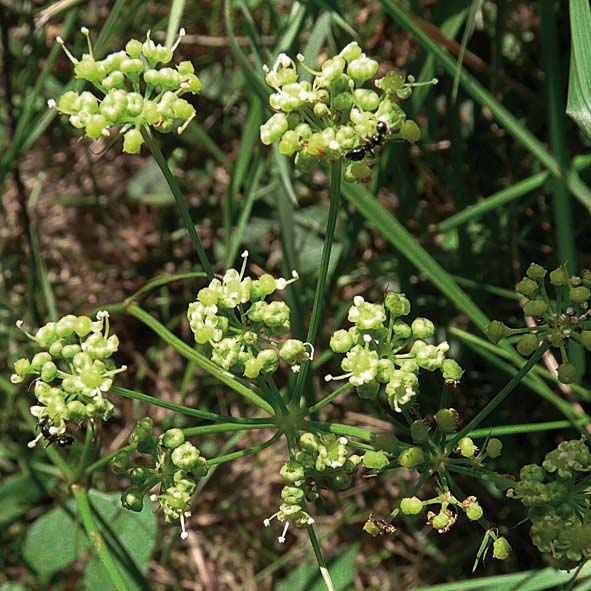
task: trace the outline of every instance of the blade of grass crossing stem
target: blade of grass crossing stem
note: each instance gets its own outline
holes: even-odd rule
[[[275,50],[275,56],[282,52],[288,51],[291,46],[297,37],[304,22],[308,9],[307,5],[299,2],[294,2],[287,26],[281,37]]]
[[[126,311],[150,328],[167,343],[183,356],[189,360],[193,360],[203,369],[236,392],[271,414],[273,414],[273,407],[265,400],[258,395],[252,388],[241,382],[232,374],[222,369],[206,357],[200,354],[171,332],[157,320],[137,305],[132,304],[126,307]]]
[[[514,200],[519,198],[540,187],[552,176],[547,170],[546,171],[533,175],[509,187],[482,199],[479,203],[472,205],[461,211],[448,217],[437,226],[435,232],[446,232],[463,224],[479,218],[491,211],[493,211]],[[574,158],[572,166],[578,171],[588,168],[591,164],[591,156],[585,155]]]
[[[487,107],[500,124],[505,128],[530,152],[543,163],[553,175],[561,179],[569,188],[573,194],[587,209],[591,214],[591,190],[572,169],[564,174],[558,162],[546,149],[542,142],[528,129],[519,122],[516,117],[470,74],[464,69],[460,73],[460,85],[480,104]],[[392,0],[381,0],[382,5],[387,13],[401,26],[415,37],[418,42],[428,53],[433,54],[449,74],[454,75],[456,63],[450,54],[427,34],[421,28],[411,15],[403,8]]]
[[[445,15],[440,27],[441,32],[447,37],[454,39],[460,30],[466,18],[469,11],[469,2],[465,1],[461,3],[455,2],[446,2],[437,5],[437,8],[449,11],[449,15]],[[410,117],[414,118],[419,111],[430,91],[430,86],[422,86],[415,89],[410,100]],[[419,81],[431,80],[434,76],[435,72],[435,59],[433,55],[428,55],[425,59],[418,78]]]
[[[186,203],[179,186],[159,146],[158,142],[153,136],[149,130],[143,129],[142,135],[148,146],[155,160],[163,174],[170,189],[174,197],[185,226],[193,243],[202,266],[209,279],[212,279],[214,275],[213,270],[198,235]]]
[[[305,63],[313,67],[315,67],[318,56],[331,32],[331,22],[332,20],[331,13],[325,12],[318,17],[303,52],[305,59]],[[301,70],[300,79],[310,81],[312,78],[312,74],[306,70]]]
[[[419,269],[428,275],[429,279],[439,288],[458,309],[462,311],[483,331],[489,323],[489,320],[473,301],[457,284],[445,270],[419,244],[415,239],[377,200],[366,188],[359,185],[344,184],[343,189],[343,194],[364,216],[372,224],[382,233],[383,237],[387,240]]]
[[[185,6],[185,0],[172,0],[168,22],[165,43],[166,47],[171,47],[174,42],[179,30]]]
[[[591,139],[591,10],[588,2],[581,0],[569,0],[571,35],[571,57],[569,75],[569,82],[567,106],[567,114],[572,118],[587,137]]]
[[[452,103],[456,102],[459,86],[459,78],[463,65],[463,61],[467,45],[474,31],[479,13],[482,8],[483,0],[472,0],[470,7],[466,25],[463,33],[457,60],[456,70],[454,75],[452,92],[451,97]]]
[[[546,88],[549,123],[550,144],[555,157],[564,174],[568,167],[568,158],[565,141],[564,116],[565,106],[562,97],[562,82],[560,72],[559,53],[556,40],[558,36],[556,24],[556,15],[553,0],[540,0],[540,8],[542,39],[542,54],[546,78]],[[573,221],[571,197],[567,188],[559,179],[554,178],[552,183],[553,193],[553,208],[558,246],[558,264],[566,264],[568,272],[573,274],[577,271],[576,258],[576,251],[573,230]],[[575,365],[578,375],[582,376],[585,372],[585,356],[583,348],[576,343],[570,342],[568,348],[569,361]]]
[[[257,73],[244,53],[236,42],[234,30],[232,23],[231,4],[230,0],[225,0],[224,5],[224,14],[226,30],[230,49],[235,59],[249,86],[264,104],[267,104],[271,91],[266,85],[261,74]]]

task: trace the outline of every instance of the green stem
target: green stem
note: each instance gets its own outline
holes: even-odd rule
[[[215,433],[238,431],[244,431],[257,429],[276,428],[275,423],[266,423],[255,425],[249,425],[230,423],[219,423],[221,424],[209,425],[203,425],[194,427],[184,428],[182,430],[185,435],[189,437],[191,436]]]
[[[355,437],[372,443],[375,439],[375,434],[369,430],[358,427],[337,423],[331,423],[320,421],[310,421],[305,424],[304,429],[306,424],[311,431],[315,430],[334,433],[339,435]]]
[[[553,421],[530,424],[525,424],[507,425],[476,429],[469,432],[467,435],[472,438],[480,438],[492,436],[499,437],[497,436],[519,435],[536,432],[543,432],[551,430],[555,430],[573,428],[573,421],[567,420],[561,420],[559,421]],[[587,425],[588,421],[585,417],[574,422],[579,425]]]
[[[157,320],[141,308],[135,304],[132,304],[127,307],[127,312],[142,322],[151,329],[178,352],[187,359],[195,361],[200,367],[242,396],[255,404],[270,414],[274,414],[273,407],[250,388],[235,378],[231,373],[224,370],[218,366],[209,359],[196,351],[176,336]]]
[[[313,525],[309,524],[307,528],[311,544],[320,570],[321,575],[328,591],[336,591],[329,571],[323,556]]]
[[[336,398],[341,394],[350,389],[351,386],[348,382],[312,406],[308,408],[308,414],[313,415],[311,414],[317,413],[320,409],[329,404]]]
[[[116,386],[113,386],[110,391],[127,398],[134,399],[190,416],[212,421],[217,422],[235,423],[245,425],[256,425],[262,423],[268,424],[268,420],[262,419],[251,419],[236,417],[230,417],[206,411],[199,410],[169,402],[132,390]]]
[[[203,278],[207,277],[207,274],[203,272],[190,272],[178,274],[168,275],[155,278],[151,280],[127,298],[126,297],[125,304],[129,303],[136,299],[140,296],[158,287],[160,287],[176,281],[195,278]]]
[[[136,449],[136,444],[131,444],[115,450],[91,464],[86,466],[83,473],[84,477],[87,477],[95,471],[103,467],[109,463],[115,456],[121,452],[131,452]]]
[[[208,466],[211,466],[234,460],[241,457],[255,454],[264,449],[270,446],[278,440],[283,434],[282,432],[278,432],[265,442],[259,445],[226,454],[207,460]]]
[[[330,168],[330,199],[328,221],[322,250],[319,274],[316,287],[312,311],[308,332],[306,340],[313,345],[318,332],[324,302],[326,285],[331,252],[336,228],[336,224],[340,207],[341,196],[342,166],[340,160]],[[298,404],[308,377],[310,364],[306,363],[299,374],[294,391],[293,401]]]
[[[142,135],[152,154],[155,160],[162,172],[171,191],[172,192],[186,228],[192,240],[202,266],[210,280],[214,277],[214,272],[199,238],[186,203],[179,186],[174,176],[171,171],[165,158],[161,151],[158,143],[147,129],[142,129]]]
[[[113,584],[116,591],[128,591],[128,588],[123,579],[115,562],[108,549],[106,542],[99,531],[96,523],[93,517],[87,494],[86,489],[78,484],[73,484],[71,488],[78,507],[78,510],[88,537],[96,552],[98,557],[108,574]]]
[[[458,433],[447,444],[448,449],[452,449],[457,442],[469,432],[477,426],[497,408],[511,393],[515,388],[542,357],[549,346],[545,341],[539,348],[513,377],[483,409]]]

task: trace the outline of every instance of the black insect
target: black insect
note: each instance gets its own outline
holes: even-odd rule
[[[388,130],[387,124],[382,121],[378,121],[376,128],[376,132],[371,137],[366,139],[364,144],[361,145],[354,148],[345,155],[348,160],[355,161],[360,161],[364,159],[367,154],[368,154],[375,158],[374,147],[383,145],[385,140],[384,135]]]
[[[65,448],[71,446],[74,442],[74,438],[67,435],[55,433],[53,429],[54,427],[53,423],[49,417],[43,415],[39,420],[37,425],[46,441],[46,447],[50,446],[52,443],[56,443],[58,447]]]

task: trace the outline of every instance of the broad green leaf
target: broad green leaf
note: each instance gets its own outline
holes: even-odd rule
[[[571,56],[567,108],[566,112],[577,124],[587,137],[591,139],[591,9],[587,0],[570,0],[569,6],[570,10],[571,36]]]
[[[326,587],[323,581],[316,563],[304,563],[293,571],[279,588],[278,591],[325,591]],[[336,591],[348,591],[353,583],[354,573],[354,561],[361,544],[354,544],[345,552],[327,563],[328,569],[335,586]]]
[[[30,506],[37,504],[40,500],[43,494],[43,488],[38,481],[29,476],[23,475],[16,475],[6,478],[0,485],[0,525],[6,525],[18,517],[30,508]]]
[[[72,562],[89,546],[88,539],[73,518],[71,513],[58,506],[37,519],[29,529],[26,538],[23,553],[25,560],[31,568],[37,572],[40,577],[47,578]]]
[[[142,575],[148,570],[150,556],[154,547],[157,528],[156,518],[149,503],[145,504],[141,513],[132,512],[122,508],[119,493],[106,494],[95,491],[90,491],[89,496],[91,504],[98,513],[100,520],[108,525],[112,533],[116,535],[119,542]],[[84,576],[84,586],[90,591],[110,591],[115,589],[107,572],[99,560],[93,556],[88,562]],[[138,584],[122,567],[121,572],[130,591],[141,589]]]

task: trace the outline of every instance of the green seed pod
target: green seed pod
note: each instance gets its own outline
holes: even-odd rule
[[[366,184],[370,182],[372,178],[372,172],[369,166],[364,162],[353,162],[348,164],[345,170],[344,177],[347,182],[351,182],[353,183],[357,182],[361,183]]]
[[[558,288],[566,286],[568,283],[569,275],[564,267],[559,267],[550,272],[549,276],[550,282],[553,286]]]
[[[459,414],[455,409],[451,408],[445,408],[439,410],[434,416],[434,417],[439,429],[444,433],[451,433],[456,432],[459,424]]]
[[[28,373],[31,366],[30,361],[26,358],[22,358],[17,360],[14,364],[14,368],[17,375],[22,376]]]
[[[394,318],[409,315],[411,307],[409,300],[406,298],[405,294],[392,292],[388,292],[385,297],[385,306]]]
[[[124,133],[123,152],[130,154],[138,154],[144,141],[140,130],[136,128],[133,128]]]
[[[401,339],[405,340],[410,338],[412,335],[412,330],[410,326],[406,323],[400,319],[396,319],[393,324],[392,331],[393,329],[393,334],[397,339]]]
[[[362,55],[361,56],[349,62],[347,69],[347,74],[357,81],[361,83],[374,77],[377,72],[379,66],[378,62]]]
[[[302,341],[295,339],[288,339],[282,343],[279,350],[279,354],[281,358],[291,365],[309,360],[309,356],[306,345]]]
[[[417,515],[421,513],[423,509],[423,503],[418,497],[414,496],[413,497],[403,498],[400,503],[400,511],[406,515]]]
[[[280,469],[280,476],[285,480],[292,483],[305,479],[305,474],[304,467],[299,463],[295,461],[291,460],[282,465]]]
[[[540,299],[535,299],[529,301],[525,303],[523,309],[525,314],[531,316],[542,316],[546,313],[548,306],[544,300]]]
[[[178,447],[185,442],[185,436],[182,430],[178,428],[172,428],[163,433],[160,438],[161,444],[165,447],[170,449],[174,449]]]
[[[61,355],[65,361],[71,361],[75,355],[82,351],[80,345],[64,345],[61,351]]]
[[[428,440],[429,436],[429,430],[426,424],[421,420],[416,420],[411,424],[410,429],[411,437],[413,442],[419,444],[424,442]]]
[[[382,529],[377,525],[375,521],[370,518],[366,521],[364,525],[363,530],[364,531],[373,537],[377,537],[378,535],[382,534]]]
[[[447,531],[453,523],[452,518],[447,512],[443,510],[432,518],[431,523],[434,529],[441,531]]]
[[[131,432],[130,440],[135,443],[146,440],[152,438],[153,421],[150,417],[146,417],[137,421],[133,431]]]
[[[531,263],[526,272],[527,277],[539,282],[543,280],[546,274],[546,270],[541,266],[535,263]]]
[[[517,349],[520,354],[524,356],[529,356],[538,349],[538,339],[537,335],[531,334],[526,334],[521,337],[517,345]]]
[[[493,546],[493,558],[501,560],[505,560],[511,555],[512,549],[508,541],[505,537],[499,537],[494,541]]]
[[[56,331],[56,323],[51,322],[38,329],[35,336],[35,339],[39,345],[44,348],[48,348],[59,336]]]
[[[136,59],[139,58],[142,52],[142,44],[139,40],[132,39],[126,43],[125,50],[130,58]]]
[[[350,334],[347,330],[340,329],[335,332],[331,337],[329,345],[333,352],[338,353],[345,353],[349,351],[353,345],[353,340]]]
[[[517,291],[527,297],[530,298],[534,297],[539,291],[539,283],[528,277],[526,277],[517,283],[516,288]]]
[[[57,371],[57,366],[51,361],[47,361],[49,362],[44,363],[41,369],[40,375],[42,380],[46,382],[51,382],[55,378]]]
[[[475,497],[468,497],[462,504],[467,517],[471,521],[477,521],[482,518],[484,513],[482,508],[477,501]]]
[[[473,440],[469,437],[462,437],[458,442],[458,448],[462,456],[466,458],[473,458],[478,451],[478,447],[474,444]]]
[[[464,371],[456,361],[452,359],[445,359],[442,364],[441,371],[442,371],[442,375],[445,380],[450,380],[455,382],[459,382],[464,372]]]
[[[259,375],[262,369],[262,365],[260,361],[256,358],[251,358],[244,362],[244,371],[243,373],[244,377],[251,379],[256,379]]]
[[[74,323],[74,330],[79,337],[83,338],[88,335],[91,331],[93,326],[93,322],[89,317],[85,316],[77,317]]]
[[[362,462],[364,467],[373,470],[381,470],[386,467],[389,463],[389,459],[384,451],[368,451],[364,454]]]
[[[421,130],[415,122],[411,120],[405,120],[401,127],[400,133],[403,138],[410,143],[416,143],[421,137]]]
[[[179,468],[183,470],[188,471],[195,467],[199,462],[200,452],[191,442],[184,442],[173,450],[171,457],[172,463]]]
[[[268,119],[266,123],[260,126],[260,137],[263,144],[268,145],[280,139],[284,133],[288,130],[288,121],[286,116],[282,113],[277,113]]]
[[[591,292],[588,287],[582,286],[574,287],[569,291],[569,300],[574,304],[578,305],[582,304],[588,300],[591,296]]]
[[[139,485],[143,484],[150,475],[151,475],[152,471],[144,467],[134,467],[130,472],[129,476],[131,483],[135,485]]]
[[[577,377],[577,372],[576,368],[573,364],[566,362],[559,365],[557,375],[559,382],[563,384],[570,384],[576,381]]]
[[[279,360],[277,354],[274,350],[270,349],[266,349],[259,352],[257,356],[257,361],[261,363],[262,371],[264,373],[273,373],[278,370],[279,364]]]
[[[510,334],[510,329],[502,322],[497,320],[493,320],[488,326],[485,332],[489,340],[494,343],[497,343],[501,340],[506,337]]]
[[[287,485],[283,487],[281,493],[281,497],[284,502],[291,505],[302,505],[305,501],[305,492],[300,488],[292,486]]]
[[[425,457],[423,451],[418,447],[411,447],[403,450],[399,455],[398,460],[401,466],[408,468],[413,468],[419,465],[424,463]]]
[[[140,487],[130,487],[122,493],[121,500],[123,507],[132,511],[137,512],[141,512],[143,508],[143,501],[145,493]]]
[[[425,318],[416,318],[411,325],[411,329],[414,337],[421,339],[425,339],[430,337],[434,335],[435,331],[435,327],[432,321]]]
[[[380,103],[380,97],[375,91],[367,89],[356,89],[353,94],[358,107],[359,107],[365,111],[375,111],[378,107]]]
[[[311,453],[316,453],[319,448],[319,444],[316,436],[313,433],[308,432],[301,434],[299,441],[300,448],[305,451]]]
[[[39,352],[33,357],[30,364],[31,368],[37,372],[41,371],[41,369],[46,362],[51,362],[51,355],[47,352]]]
[[[502,443],[499,439],[495,438],[489,439],[485,450],[487,455],[492,459],[494,459],[500,456],[502,452]]]

